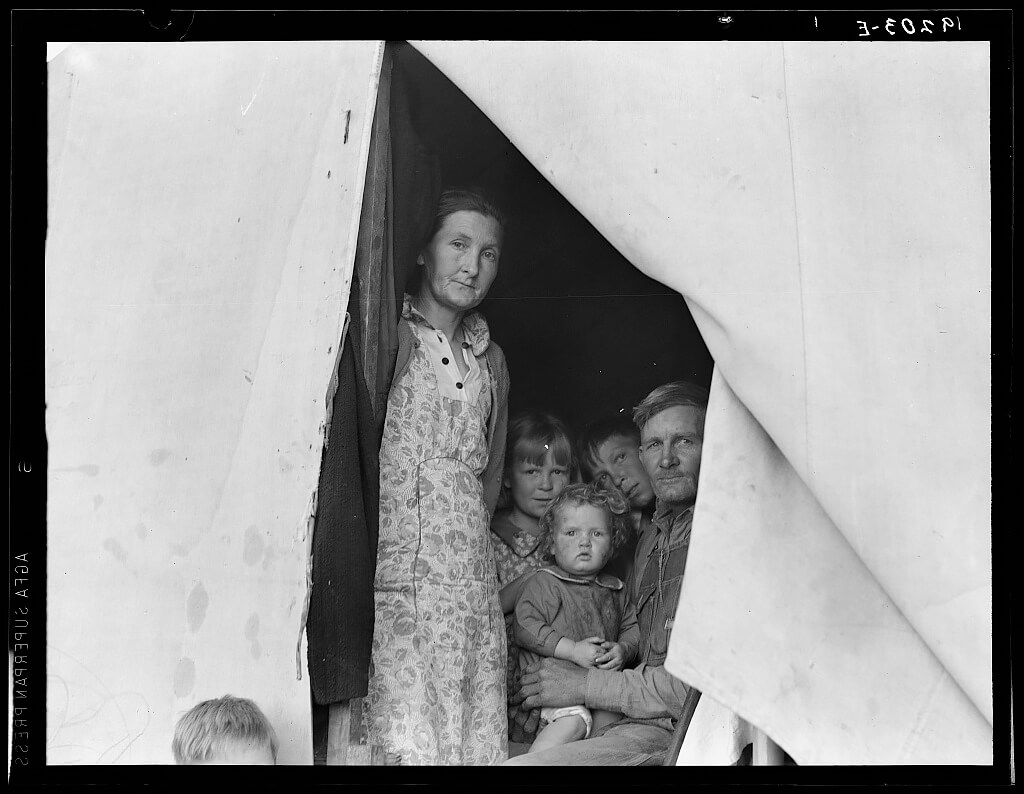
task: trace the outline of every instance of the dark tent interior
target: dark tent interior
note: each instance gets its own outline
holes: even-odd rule
[[[416,137],[438,158],[443,185],[477,185],[493,196],[509,217],[499,275],[480,309],[506,355],[511,376],[510,413],[527,409],[547,410],[563,418],[575,432],[591,422],[631,409],[655,386],[681,377],[709,386],[713,362],[681,295],[636,270],[534,167],[455,85],[409,44],[394,44],[392,101],[405,96]],[[401,141],[392,137],[397,169]]]

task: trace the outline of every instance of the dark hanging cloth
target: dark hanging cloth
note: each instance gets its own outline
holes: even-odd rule
[[[323,705],[366,695],[374,618],[372,585],[376,560],[379,500],[379,449],[398,349],[398,326],[404,293],[416,274],[416,258],[431,224],[441,189],[440,159],[417,136],[408,80],[398,76],[395,53],[400,50],[388,43],[383,56],[367,166],[349,306],[349,329],[343,347],[328,439],[322,460],[312,552],[312,586],[307,620],[308,662],[314,702]]]
[[[355,266],[360,282],[360,304],[365,344],[363,366],[378,424],[378,431],[382,430],[398,347],[397,329],[404,295],[417,281],[416,259],[433,219],[441,189],[441,161],[419,137],[414,126],[414,96],[409,90],[410,79],[403,70],[401,53],[411,45],[389,45],[383,55],[372,134],[369,149]]]
[[[393,82],[390,100],[391,115],[390,126],[392,145],[392,192],[391,213],[394,262],[392,268],[394,284],[396,315],[400,316],[405,291],[413,292],[418,283],[418,269],[416,260],[432,226],[442,188],[442,173],[440,159],[416,131],[417,103],[429,100],[418,97],[410,88],[413,84],[411,79],[404,74],[408,63],[401,57],[404,50],[411,49],[411,45],[403,44],[397,51],[396,78]]]
[[[377,549],[379,484],[379,440],[374,413],[362,368],[362,339],[357,288],[354,284],[349,303],[350,322],[343,346],[327,441],[322,460],[312,547],[312,586],[307,620],[308,664],[314,702],[325,704],[366,696],[374,620],[373,581]]]

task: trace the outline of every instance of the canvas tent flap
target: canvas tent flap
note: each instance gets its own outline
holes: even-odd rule
[[[168,763],[176,719],[199,700],[229,694],[256,699],[282,740],[279,763],[311,763],[309,681],[297,679],[296,652],[306,591],[307,542],[351,274],[380,50],[377,42],[70,45],[49,63],[48,230],[45,273],[46,425],[48,444],[48,763]]]
[[[714,430],[734,446],[705,454],[688,572],[667,666],[749,719],[776,720],[762,726],[801,763],[991,762],[991,568],[990,564],[988,50],[986,42],[890,43],[883,47],[854,43],[417,42],[413,43],[477,104],[554,186],[642,271],[683,293],[715,361]],[[781,534],[791,520],[823,557],[772,553],[770,568],[754,553]],[[756,510],[735,494],[736,467],[762,476]],[[749,608],[767,589],[778,596],[770,615]],[[853,602],[866,622],[844,634]],[[725,670],[708,645],[737,657]],[[883,731],[905,731],[895,744],[877,741]],[[902,675],[917,675],[920,686],[896,687]],[[761,669],[768,654],[779,654],[768,672]],[[806,608],[814,622],[794,621]],[[937,726],[955,724],[956,737]]]

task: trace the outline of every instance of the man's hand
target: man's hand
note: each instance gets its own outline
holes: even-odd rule
[[[540,709],[526,710],[508,705],[508,718],[510,729],[510,740],[516,742],[530,744],[535,740],[540,718]]]
[[[595,661],[595,666],[601,669],[613,670],[617,671],[621,669],[625,660],[625,650],[623,646],[616,642],[606,642],[601,643],[604,650]]]
[[[561,707],[585,704],[587,670],[569,661],[550,658],[544,658],[522,670],[519,692],[513,696],[512,702],[523,710],[527,710],[543,707]]]

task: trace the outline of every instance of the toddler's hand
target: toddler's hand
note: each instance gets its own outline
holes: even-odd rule
[[[584,640],[576,642],[571,652],[572,660],[579,666],[588,668],[595,666],[599,657],[604,654],[604,643],[603,638],[597,637],[590,637]]]
[[[595,664],[599,669],[616,670],[620,670],[625,660],[625,649],[621,644],[614,642],[602,642],[603,653],[595,660]]]

